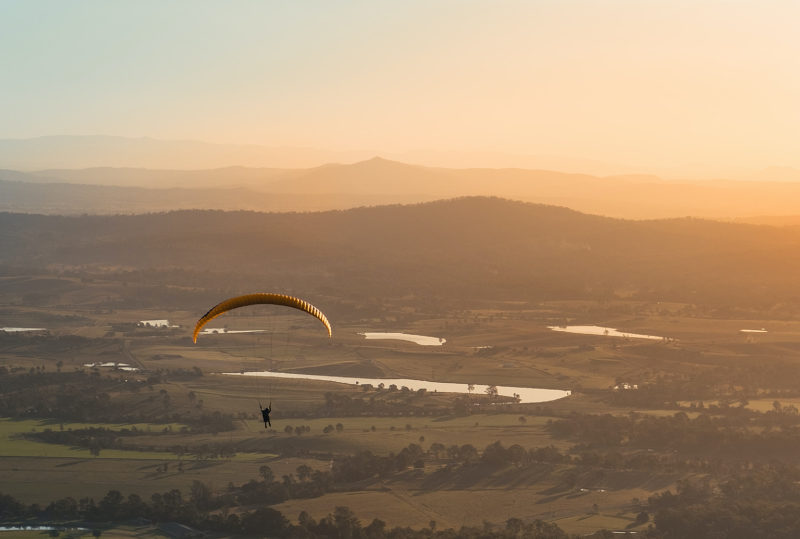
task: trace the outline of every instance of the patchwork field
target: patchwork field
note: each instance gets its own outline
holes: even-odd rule
[[[470,444],[480,451],[493,442],[530,448],[553,446],[567,454],[575,442],[551,436],[547,421],[574,413],[607,413],[623,417],[634,411],[667,418],[676,410],[611,405],[596,395],[620,383],[639,384],[669,372],[711,370],[772,356],[800,364],[800,321],[716,319],[687,314],[688,306],[622,302],[602,307],[592,302],[552,302],[518,308],[489,308],[400,321],[348,321],[336,326],[333,341],[318,337],[315,327],[299,325],[291,343],[278,344],[259,334],[204,335],[192,345],[189,329],[195,314],[184,310],[108,310],[55,306],[51,308],[3,308],[0,325],[47,327],[47,335],[0,335],[0,366],[20,372],[88,372],[134,386],[109,396],[135,415],[167,407],[176,420],[163,423],[90,423],[0,419],[0,490],[28,503],[44,504],[63,496],[102,498],[111,489],[147,496],[175,488],[187,492],[194,481],[202,481],[217,491],[258,478],[260,466],[269,466],[277,478],[292,474],[303,464],[315,470],[329,470],[331,457],[368,450],[378,455],[396,454],[410,444],[456,446]],[[507,518],[545,519],[572,533],[587,534],[599,528],[636,531],[637,510],[631,502],[673,487],[684,475],[677,473],[620,471],[581,479],[566,488],[557,473],[448,477],[431,462],[382,482],[370,482],[361,490],[328,493],[316,498],[288,500],[274,507],[293,520],[304,510],[317,519],[347,505],[365,524],[377,517],[390,525],[443,528],[504,522]],[[219,373],[267,369],[346,376],[401,377],[439,381],[520,386],[572,390],[573,396],[541,405],[488,404],[487,395],[468,395],[468,414],[409,415],[399,408],[383,414],[335,415],[322,412],[330,396],[366,401],[387,396],[377,390],[320,381],[231,377]],[[22,438],[22,433],[76,430],[99,425],[116,431],[136,427],[140,434],[125,441],[130,449],[104,449],[95,457],[86,448],[44,443]],[[635,333],[666,336],[663,342],[549,331],[556,324],[595,324]],[[423,347],[409,342],[365,340],[359,333],[370,330],[403,332],[447,338],[443,347]],[[234,430],[214,433],[182,429],[203,414],[231,414]],[[226,320],[228,329],[266,328],[267,314]],[[751,410],[769,411],[779,399],[783,406],[800,406],[800,399],[767,397],[746,403]],[[407,402],[435,407],[451,405],[455,395],[431,394]],[[233,447],[236,455],[200,459],[191,447]],[[135,322],[148,319],[168,319],[181,327],[161,330],[137,328]],[[273,408],[273,429],[264,430],[257,405],[270,402]],[[124,362],[140,370],[89,369],[85,363]],[[76,289],[70,297],[90,301],[90,297]],[[766,328],[768,333],[741,333],[746,328]],[[190,448],[184,456],[172,451],[177,445]]]

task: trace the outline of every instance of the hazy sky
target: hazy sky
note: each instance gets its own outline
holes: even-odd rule
[[[0,139],[60,134],[100,134],[335,149],[416,150],[482,150],[529,154],[553,154],[625,163],[668,166],[696,162],[718,165],[800,165],[800,2],[789,1],[615,0],[573,1],[432,0],[362,1],[164,1],[0,0]]]

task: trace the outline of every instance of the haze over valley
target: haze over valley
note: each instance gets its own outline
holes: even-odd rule
[[[556,171],[513,168],[446,168],[417,165],[374,157],[347,164],[330,163],[310,168],[251,168],[240,166],[206,169],[165,169],[102,167],[29,171],[0,170],[0,210],[56,214],[116,214],[160,212],[176,209],[211,209],[279,212],[300,211],[318,211],[390,204],[407,204],[464,196],[496,196],[517,200],[568,207],[582,212],[629,219],[648,219],[690,217],[729,220],[738,219],[776,224],[775,215],[790,223],[800,207],[800,173],[791,169],[770,169],[763,176],[781,180],[727,179],[666,179],[644,174],[601,176]],[[116,146],[136,148],[137,140],[114,138]],[[168,153],[172,143],[152,140],[147,144]],[[39,147],[37,155],[44,156],[47,152]]]

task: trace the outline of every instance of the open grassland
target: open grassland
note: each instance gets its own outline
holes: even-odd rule
[[[95,459],[138,460],[157,460],[162,461],[181,460],[182,457],[166,449],[172,441],[174,446],[186,440],[186,436],[177,435],[170,437],[167,430],[180,431],[181,424],[119,424],[55,423],[38,420],[11,420],[7,418],[0,418],[0,456],[5,457],[85,458]],[[99,455],[93,457],[88,449],[25,439],[20,435],[53,428],[58,429],[68,430],[92,428],[102,428],[115,431],[136,428],[142,435],[131,438],[130,446],[145,445],[162,445],[165,451],[158,451],[110,449],[102,449]],[[275,455],[240,452],[227,460],[246,461],[257,461]],[[224,437],[203,438],[207,442],[227,441]],[[148,432],[160,432],[161,434],[150,437]],[[161,443],[153,443],[161,439]]]
[[[37,420],[28,420],[18,421],[0,417],[0,456],[5,457],[97,458],[108,459],[171,460],[178,459],[177,455],[163,452],[104,449],[98,457],[92,457],[88,449],[40,442],[24,439],[20,435],[24,433],[42,431],[49,428],[56,430],[60,429],[61,424]],[[66,430],[96,427],[118,430],[122,428],[131,428],[135,425],[103,425],[79,423],[64,423],[62,428]],[[137,428],[146,431],[152,429],[162,430],[168,425],[155,425],[137,424]]]

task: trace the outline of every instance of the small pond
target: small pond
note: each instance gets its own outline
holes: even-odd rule
[[[655,340],[664,340],[664,337],[658,336],[621,332],[614,328],[589,325],[574,325],[572,326],[548,326],[548,328],[554,331],[581,334],[606,336]]]
[[[399,340],[411,342],[424,346],[441,346],[445,344],[446,340],[443,338],[418,335],[402,333],[403,332],[366,332],[358,334],[364,335],[366,339],[371,340]]]

